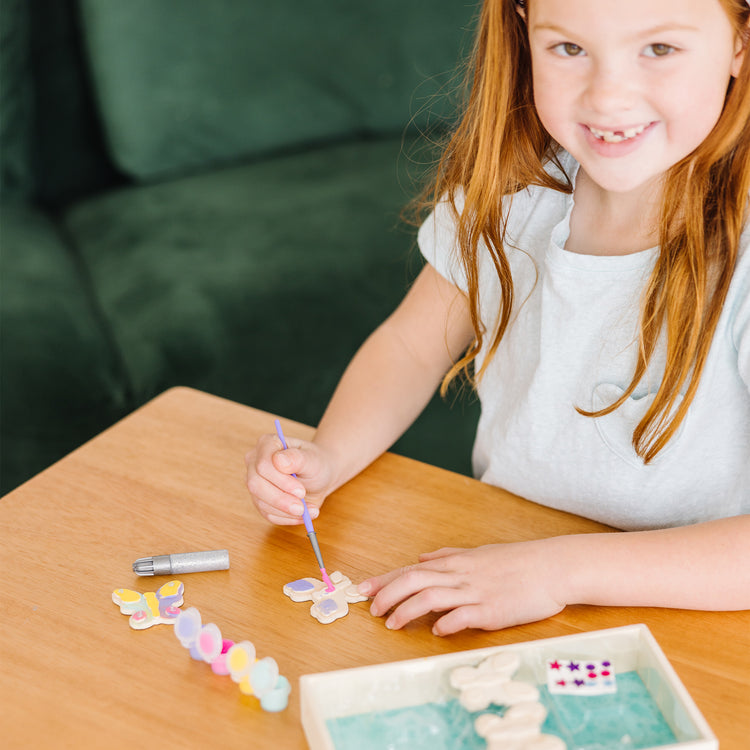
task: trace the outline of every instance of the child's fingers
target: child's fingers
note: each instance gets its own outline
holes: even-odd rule
[[[426,562],[436,560],[466,551],[466,548],[445,547],[435,551],[427,553],[421,553],[418,558],[420,562]]]
[[[416,619],[432,612],[443,612],[474,603],[466,597],[470,595],[466,589],[453,586],[450,580],[442,581],[448,576],[441,576],[434,584],[426,586],[406,598],[390,613],[385,622],[386,628],[394,630],[399,629]],[[444,582],[448,585],[440,585]]]
[[[253,496],[253,501],[259,513],[267,520],[272,523],[282,525],[297,525],[302,523],[302,515],[293,512],[291,506],[280,501],[270,502],[258,497]]]
[[[486,627],[483,623],[483,614],[481,605],[475,604],[471,604],[458,607],[449,611],[435,622],[432,629],[432,633],[437,636],[445,636],[454,634],[462,630],[470,628],[487,629],[495,629],[499,626]]]
[[[271,474],[259,471],[254,465],[248,468],[247,479],[247,487],[252,497],[283,508],[292,514],[302,514],[302,506],[301,499],[304,495],[304,488],[296,478],[287,476],[275,471]],[[293,505],[297,510],[290,510]]]
[[[381,585],[374,598],[371,607],[371,613],[376,616],[383,615],[398,605],[413,597],[428,590],[434,591],[426,596],[420,596],[418,601],[428,605],[442,606],[439,595],[434,590],[456,586],[456,576],[450,573],[445,573],[417,565],[401,569],[394,574],[387,574],[378,581]],[[409,620],[403,619],[404,615],[417,610],[412,607],[402,610],[402,614],[393,623],[399,622],[399,627]],[[427,609],[410,617],[419,616],[431,609]]]
[[[248,454],[257,468],[262,473],[266,473],[273,470],[277,470],[288,475],[294,471],[294,467],[291,466],[288,458],[283,459],[280,463],[278,469],[274,460],[277,455],[285,456],[288,452],[283,446],[277,436],[269,434],[265,434],[260,437],[254,450]]]
[[[248,466],[246,484],[252,499],[260,513],[268,520],[274,523],[295,524],[302,521],[303,507],[301,499],[305,493],[304,487],[299,480],[276,469],[270,456],[264,454],[264,446],[260,446],[245,457]],[[311,515],[316,515],[311,508]]]
[[[257,510],[270,522],[282,525],[295,525],[303,522],[304,500],[306,501],[311,519],[318,517],[325,495],[318,487],[325,486],[326,468],[313,444],[291,438],[285,450],[278,436],[268,434],[260,437],[255,448],[247,453],[245,460],[247,467],[246,485]]]
[[[376,595],[381,591],[383,587],[387,585],[412,566],[407,566],[384,574],[367,579],[361,582],[358,587],[358,592],[362,595],[371,597]]]
[[[298,456],[288,456],[289,451],[283,449],[278,437],[274,435],[264,435],[259,439],[256,449],[248,453],[246,457],[246,463],[248,467],[248,480],[254,473],[264,478],[283,491],[301,498],[305,496],[305,489],[301,481],[292,475],[295,471],[294,458],[299,462]]]
[[[375,596],[385,587],[402,576],[409,575],[414,571],[431,569],[435,571],[449,572],[449,567],[444,559],[456,552],[464,551],[459,548],[443,548],[434,552],[419,554],[420,563],[415,565],[408,565],[365,580],[360,583],[358,589],[361,594],[367,596]],[[435,562],[432,566],[425,563]]]
[[[479,593],[471,586],[467,586],[460,574],[418,566],[414,566],[407,570],[403,569],[379,578],[378,581],[387,580],[373,600],[370,612],[376,616],[388,614],[385,624],[388,629],[399,629],[416,619],[430,613],[447,612],[433,624],[432,633],[438,636],[446,636],[467,628],[496,629],[511,624],[491,619],[492,611],[480,600]]]
[[[249,490],[252,486],[251,499],[262,516],[273,523],[280,523],[289,525],[302,523],[302,503],[295,497],[284,493],[263,480],[256,479],[248,483]],[[253,490],[257,488],[261,482],[268,486],[257,494]]]
[[[271,454],[270,459],[271,463],[276,470],[285,476],[291,477],[295,482],[295,487],[299,487],[303,493],[298,496],[304,497],[304,487],[301,481],[295,477],[290,476],[293,474],[302,475],[306,469],[307,459],[307,454],[301,449],[289,447],[290,448],[278,450]]]

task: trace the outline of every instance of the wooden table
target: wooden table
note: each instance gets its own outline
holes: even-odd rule
[[[723,613],[574,606],[546,621],[491,633],[472,631],[441,639],[430,634],[430,616],[392,633],[361,604],[352,605],[349,615],[325,627],[309,616],[307,604],[294,604],[281,593],[285,582],[318,573],[303,527],[273,528],[256,514],[244,485],[244,454],[260,433],[273,431],[272,415],[188,389],[169,390],[0,501],[0,734],[4,748],[194,747],[199,748],[306,748],[299,712],[298,677],[303,674],[562,635],[641,622],[648,625],[721,742],[721,750],[746,750],[750,745],[750,612]],[[416,553],[448,545],[465,546],[603,529],[595,523],[530,503],[474,480],[389,453],[330,498],[316,528],[329,572],[340,568],[355,581],[414,561]],[[146,555],[222,548],[231,551],[229,571],[184,575],[185,606],[197,606],[206,622],[216,622],[225,638],[254,641],[259,656],[274,656],[293,687],[289,708],[278,715],[261,711],[255,698],[242,696],[230,678],[214,675],[207,664],[192,660],[166,624],[135,632],[110,598],[115,588],[149,591],[169,579],[138,577],[130,570],[133,560]],[[310,436],[311,428],[282,420],[287,435]]]

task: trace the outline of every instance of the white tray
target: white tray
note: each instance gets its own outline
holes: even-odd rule
[[[610,658],[617,673],[637,671],[678,741],[668,746],[672,750],[718,750],[718,741],[646,626],[640,624],[605,630],[416,659],[300,676],[301,717],[304,731],[311,750],[336,750],[325,720],[448,700],[457,696],[448,681],[449,672],[457,666],[478,664],[492,654],[510,650],[521,657],[521,665],[514,678],[540,685],[546,684],[546,660],[556,658]]]

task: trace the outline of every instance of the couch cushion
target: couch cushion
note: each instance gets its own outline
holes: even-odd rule
[[[53,226],[45,216],[31,208],[18,205],[0,207],[0,224],[2,228],[2,267],[0,273],[0,316],[2,320],[0,398],[2,418],[1,485],[4,493],[91,437],[128,411],[127,389],[110,342],[92,305],[86,283]]]
[[[313,424],[317,423],[341,373],[361,342],[398,302],[421,263],[413,245],[414,235],[399,228],[398,216],[409,187],[400,140],[357,142],[159,184],[134,187],[86,202],[67,213],[65,224],[83,256],[140,402],[174,384],[188,385]],[[455,414],[453,444],[433,428],[432,442],[442,440],[453,461],[442,463],[466,472],[474,423]],[[417,457],[434,458],[420,440],[415,440]]]
[[[466,29],[475,10],[473,5],[447,0],[380,0],[376,2],[275,0],[269,1],[189,0],[79,0],[95,89],[115,163],[133,177],[144,180],[295,146],[361,134],[400,134],[413,114],[419,127],[426,124],[427,114],[421,110],[437,90],[449,83],[463,43],[470,41]],[[449,111],[445,105],[434,110],[433,116]]]
[[[220,395],[251,401],[263,395],[281,377],[317,393],[329,391],[334,378],[368,330],[369,323],[384,316],[407,288],[406,264],[413,238],[396,230],[404,196],[395,170],[400,144],[391,140],[380,143],[354,143],[151,185],[131,187],[87,201],[70,210],[63,221],[87,266],[100,304],[127,367],[138,401],[148,399],[183,377],[182,384],[203,388],[216,381],[225,384]]]

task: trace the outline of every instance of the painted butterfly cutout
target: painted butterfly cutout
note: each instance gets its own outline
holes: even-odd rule
[[[312,601],[313,603],[310,609],[310,614],[322,624],[329,624],[349,613],[349,604],[365,601],[369,598],[358,593],[358,587],[346,576],[339,571],[334,571],[329,577],[334,586],[333,591],[329,592],[327,586],[324,582],[314,578],[306,578],[295,580],[283,586],[283,593],[295,602]]]
[[[136,591],[127,589],[116,589],[112,594],[112,599],[115,604],[119,605],[121,613],[130,615],[129,624],[133,629],[142,630],[157,624],[173,624],[180,613],[179,607],[183,604],[183,598],[184,586],[179,580],[174,580],[164,584],[155,592],[147,592],[142,594]]]

